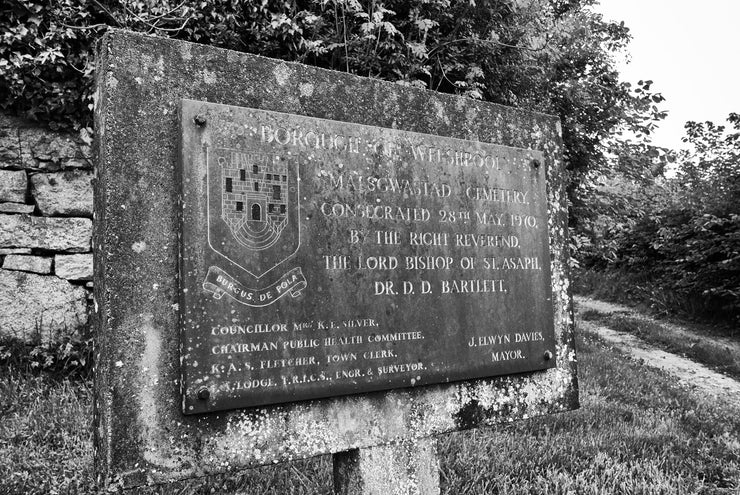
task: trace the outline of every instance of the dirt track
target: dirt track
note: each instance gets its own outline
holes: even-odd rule
[[[604,326],[578,318],[579,329],[592,333],[626,353],[650,366],[662,369],[675,376],[681,384],[694,389],[699,393],[740,406],[740,382],[716,372],[701,364],[675,354],[664,351],[630,334],[616,331]],[[628,316],[659,324],[673,332],[689,337],[695,337],[694,333],[681,326],[652,319],[627,307],[583,297],[577,296],[574,299],[577,311],[591,310],[603,314],[621,313]],[[740,344],[724,339],[716,339],[724,345],[740,348]]]

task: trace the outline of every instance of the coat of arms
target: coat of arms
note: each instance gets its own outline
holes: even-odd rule
[[[259,279],[295,254],[300,245],[299,185],[297,165],[276,154],[257,150],[210,148],[207,155],[208,209],[208,242],[213,250],[254,277]]]

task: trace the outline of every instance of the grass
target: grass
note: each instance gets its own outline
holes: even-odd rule
[[[494,493],[517,494],[540,493],[654,493],[658,494],[703,493],[737,493],[740,488],[740,420],[736,409],[702,401],[689,393],[663,372],[644,367],[602,346],[599,342],[581,339],[579,350],[582,408],[575,412],[518,423],[493,430],[478,430],[450,435],[443,459],[443,473],[449,493]]]
[[[89,424],[91,417],[92,392],[90,382],[51,379],[43,374],[34,376],[5,368],[0,371],[0,494],[42,494],[85,493],[92,482],[90,470],[92,455]]]
[[[580,336],[578,341],[582,408],[578,411],[492,428],[479,429],[442,436],[439,441],[443,493],[452,494],[604,494],[737,494],[740,490],[740,411],[693,395],[665,373],[642,366],[604,346],[601,342]],[[7,370],[0,379],[0,494],[92,493],[90,429],[91,394],[88,382],[57,381],[43,376],[34,377]],[[222,476],[143,490],[139,493],[188,495],[217,493],[270,494],[331,494],[331,458],[325,456],[297,463],[262,468],[237,475]]]
[[[588,309],[582,313],[581,318],[606,326],[615,330],[632,334],[647,342],[657,345],[665,350],[686,356],[715,370],[740,380],[740,357],[734,348],[714,339],[705,331],[681,334],[663,326],[658,322],[654,322],[619,314],[605,315]]]

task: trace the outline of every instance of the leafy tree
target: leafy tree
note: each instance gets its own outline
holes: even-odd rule
[[[691,145],[692,150],[682,153],[682,165],[678,172],[676,183],[686,187],[681,197],[687,202],[686,207],[695,212],[703,211],[705,213],[720,216],[725,216],[740,213],[740,114],[732,113],[726,118],[732,129],[709,122],[702,123],[690,122],[685,125],[687,134],[683,141]]]
[[[607,22],[591,8],[597,0],[494,0],[486,2],[443,0],[264,0],[257,2],[245,0],[5,0],[0,8],[0,28],[4,33],[0,46],[0,107],[58,126],[77,129],[91,125],[93,54],[94,42],[109,25],[285,59],[504,104],[557,114],[562,120],[566,162],[571,175],[568,190],[574,208],[573,225],[579,229],[594,211],[587,199],[594,177],[612,168],[611,154],[630,155],[640,145],[613,138],[617,130],[624,129],[644,138],[664,114],[656,107],[663,97],[650,91],[650,80],[633,87],[620,79],[613,60],[627,45],[631,36],[623,23]],[[645,165],[638,160],[628,164],[639,169]]]
[[[693,313],[740,319],[740,115],[732,113],[728,118],[729,128],[709,122],[701,123],[687,122],[685,141],[692,147],[678,155],[675,176],[666,178],[659,175],[657,180],[641,183],[620,178],[602,186],[602,195],[612,195],[619,207],[612,210],[602,209],[593,225],[591,243],[585,250],[584,264],[588,267],[628,274],[639,274],[650,279],[651,289],[645,291],[652,299],[672,302],[671,310],[691,308]],[[652,158],[653,164],[660,164],[659,160]],[[665,298],[670,293],[676,297]]]

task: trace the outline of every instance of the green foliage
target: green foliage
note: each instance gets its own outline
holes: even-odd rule
[[[0,341],[0,370],[12,368],[26,371],[30,373],[45,372],[61,377],[70,378],[89,378],[92,374],[93,343],[91,338],[69,337],[59,342],[27,344],[17,339],[6,338]]]
[[[0,107],[35,119],[52,123],[53,128],[59,125],[80,125],[92,111],[90,86],[93,70],[91,45],[100,28],[78,29],[70,26],[88,26],[101,20],[89,7],[87,2],[30,0],[21,2],[12,0],[3,3],[0,7],[0,30],[3,34],[0,44]]]
[[[198,0],[7,0],[0,8],[0,28],[6,33],[0,42],[0,107],[69,128],[90,127],[93,45],[108,25],[320,66],[448,93],[557,114],[561,117],[567,164],[572,173],[569,194],[577,209],[585,209],[580,187],[593,172],[608,165],[606,139],[620,127],[647,136],[663,114],[655,107],[663,98],[650,92],[650,80],[634,87],[620,80],[612,59],[626,47],[630,31],[622,24],[606,22],[590,8],[596,0],[499,0],[492,2],[440,0],[264,0],[260,2],[229,0],[206,2]]]
[[[617,254],[621,266],[630,271],[650,270],[657,284],[671,288],[680,293],[704,302],[707,311],[723,312],[736,315],[740,314],[740,254],[737,249],[740,244],[740,215],[734,214],[724,217],[678,207],[664,209],[644,218],[630,231],[625,234]]]
[[[740,115],[732,112],[727,119],[731,129],[708,122],[703,123],[689,122],[686,125],[687,136],[683,140],[693,146],[694,151],[684,153],[682,157],[683,163],[675,183],[685,186],[687,193],[683,197],[688,209],[696,212],[700,211],[720,217],[727,217],[740,213],[740,151]]]
[[[732,113],[728,119],[732,129],[710,123],[686,123],[687,135],[685,139],[693,148],[678,155],[678,168],[675,177],[641,181],[623,177],[600,189],[605,200],[591,225],[590,243],[580,253],[586,266],[642,274],[648,277],[653,288],[677,294],[674,306],[696,308],[695,313],[732,319],[740,318],[740,116]]]

